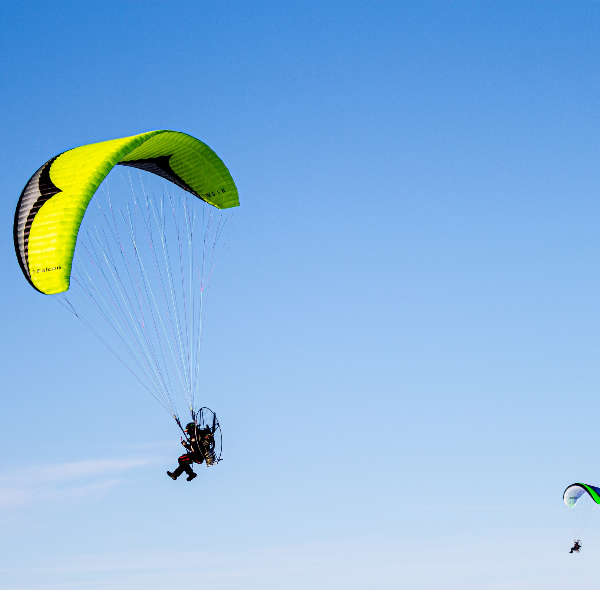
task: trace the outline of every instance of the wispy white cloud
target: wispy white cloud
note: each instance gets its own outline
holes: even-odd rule
[[[152,463],[155,459],[143,458],[134,459],[113,459],[95,460],[37,466],[0,474],[0,512],[34,504],[67,502],[97,499],[113,487],[119,483],[118,474]]]
[[[37,466],[25,469],[16,470],[12,472],[0,475],[0,486],[4,481],[24,485],[41,482],[48,483],[57,483],[85,478],[102,476],[106,474],[122,472],[151,463],[153,459],[121,459],[95,460]]]
[[[14,487],[2,487],[0,490],[0,511],[9,508],[14,508],[27,503],[32,500],[34,495],[33,491]]]

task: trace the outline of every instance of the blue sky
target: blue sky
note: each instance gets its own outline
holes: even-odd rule
[[[170,588],[255,589],[551,589],[597,581],[600,526],[590,526],[581,556],[567,555],[572,533],[561,493],[573,480],[600,484],[596,445],[600,367],[600,115],[600,4],[580,2],[104,2],[5,3],[0,21],[1,220],[2,406],[0,413],[0,584],[1,590]],[[18,195],[33,172],[47,159],[73,146],[163,128],[185,131],[205,141],[223,158],[236,180],[242,200],[230,249],[214,275],[204,349],[206,403],[217,411],[224,431],[225,460],[190,484],[165,477],[181,447],[172,419],[85,329],[50,299],[33,291],[21,275],[12,246],[12,222]]]

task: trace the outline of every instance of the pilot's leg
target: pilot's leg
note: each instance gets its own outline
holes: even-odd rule
[[[178,469],[180,474],[184,471],[186,472],[188,476],[195,475],[191,467],[191,464],[193,460],[191,454],[187,453],[178,458],[179,465]]]

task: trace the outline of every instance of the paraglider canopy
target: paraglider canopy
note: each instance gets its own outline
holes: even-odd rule
[[[568,486],[563,495],[564,504],[573,509],[583,495],[587,493],[592,500],[597,504],[600,504],[600,488],[586,484],[580,483],[575,483]]]
[[[69,290],[72,262],[80,225],[92,197],[109,172],[118,164],[150,172],[165,179],[209,204],[220,209],[239,206],[238,192],[229,171],[217,155],[203,142],[184,133],[165,130],[157,130],[129,137],[80,146],[53,157],[34,174],[23,190],[15,214],[13,235],[16,253],[23,273],[33,287],[44,294],[57,294]]]

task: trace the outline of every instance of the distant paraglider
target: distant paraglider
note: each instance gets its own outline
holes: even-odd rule
[[[600,488],[586,484],[580,483],[574,483],[566,488],[563,495],[563,501],[570,511],[573,528],[574,545],[568,553],[581,552],[581,536],[595,509],[600,503]]]
[[[205,143],[184,133],[161,130],[74,148],[50,159],[32,176],[21,194],[15,214],[13,234],[16,254],[24,276],[35,290],[53,297],[91,329],[175,419],[192,448],[192,462],[218,463],[221,458],[221,436],[219,424],[213,412],[197,403],[201,382],[200,356],[210,278],[228,237],[232,218],[226,211],[239,205],[238,190],[225,164]],[[179,394],[185,399],[192,421],[184,431],[175,404]],[[120,186],[106,178],[116,165],[128,167],[121,175]],[[209,433],[210,442],[196,449],[191,437],[197,440]]]

